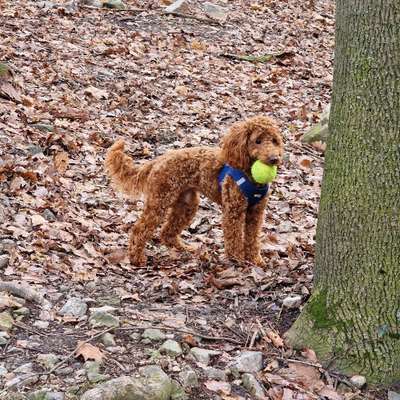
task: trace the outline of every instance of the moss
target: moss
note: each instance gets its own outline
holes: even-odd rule
[[[308,311],[313,321],[315,328],[321,329],[336,326],[340,323],[329,316],[333,314],[332,309],[328,309],[327,302],[327,290],[322,290],[316,292],[311,298],[308,304]]]

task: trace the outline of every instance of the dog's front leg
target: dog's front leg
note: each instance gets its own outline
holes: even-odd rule
[[[250,262],[261,266],[265,266],[265,263],[261,256],[260,251],[260,237],[262,224],[264,220],[265,210],[266,205],[267,201],[267,197],[265,197],[258,203],[248,208],[246,215],[245,242],[245,254],[246,260]]]
[[[224,239],[225,253],[227,257],[240,260],[245,260],[245,241],[244,243],[247,202],[234,181],[229,177],[227,177],[224,182],[222,189],[222,210],[223,214],[222,219],[222,223],[224,235]]]

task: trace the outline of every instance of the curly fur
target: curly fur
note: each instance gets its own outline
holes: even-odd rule
[[[218,185],[218,175],[223,165],[228,164],[243,171],[250,177],[250,168],[253,162],[258,159],[269,164],[280,164],[284,145],[281,136],[273,121],[261,115],[233,125],[221,141],[221,147],[196,147],[170,151],[163,155],[142,165],[135,165],[132,159],[124,153],[124,140],[118,140],[108,151],[105,162],[107,172],[112,182],[117,189],[133,197],[144,194],[145,198],[145,206],[142,214],[131,230],[129,245],[129,256],[132,264],[140,266],[146,263],[144,250],[146,242],[150,240],[156,228],[163,223],[160,238],[168,246],[187,251],[194,250],[180,239],[180,232],[189,226],[198,208],[201,193],[222,206],[222,224],[224,233],[225,251],[227,257],[263,265],[260,253],[260,240],[259,236],[263,220],[267,197],[252,207],[248,207],[247,202],[234,181],[229,177],[225,179],[220,192]]]

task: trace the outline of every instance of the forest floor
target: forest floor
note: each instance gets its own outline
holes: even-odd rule
[[[299,140],[329,102],[332,82],[334,7],[332,0],[318,0],[314,2],[225,0],[218,3],[227,10],[227,20],[218,24],[208,19],[193,19],[163,14],[164,4],[152,1],[129,1],[127,11],[90,8],[54,2],[17,0],[1,3],[0,59],[12,65],[21,103],[0,98],[0,261],[2,281],[23,281],[47,300],[44,307],[25,294],[0,295],[0,326],[4,340],[0,353],[0,398],[11,399],[11,391],[26,394],[44,387],[64,394],[66,399],[77,398],[97,380],[88,378],[85,360],[98,360],[104,379],[135,373],[140,366],[156,363],[183,385],[181,373],[191,367],[200,382],[187,392],[192,399],[254,399],[241,385],[241,379],[230,375],[221,381],[211,379],[203,365],[187,355],[191,346],[218,351],[209,364],[224,371],[244,350],[263,351],[263,369],[256,374],[269,399],[336,399],[377,398],[378,392],[359,390],[345,377],[320,367],[310,349],[300,354],[286,347],[281,338],[309,296],[312,287],[315,229],[323,166],[323,145],[305,146]],[[155,239],[147,249],[149,260],[146,268],[132,268],[125,256],[128,230],[140,213],[142,202],[122,198],[109,187],[103,165],[106,148],[118,137],[125,137],[131,155],[142,162],[170,149],[196,145],[216,145],[231,123],[259,113],[274,117],[284,133],[286,157],[273,188],[264,228],[263,255],[269,265],[265,270],[251,265],[230,265],[224,262],[219,208],[204,198],[196,218],[184,236],[187,241],[200,247],[198,256],[170,252]],[[158,344],[140,337],[146,327],[157,327],[181,344],[184,353],[176,358],[157,354]],[[120,327],[113,329],[93,323],[93,308],[112,306],[101,310]],[[71,297],[78,298],[84,310],[74,317],[60,309]],[[228,55],[273,56],[268,62],[247,62]],[[284,307],[282,301],[295,294],[302,299],[291,308]],[[114,343],[108,343],[99,337],[104,329],[112,330]],[[80,340],[93,344],[85,353],[76,348]],[[54,355],[58,361],[45,363]]]

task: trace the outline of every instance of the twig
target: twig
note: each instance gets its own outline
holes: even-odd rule
[[[228,53],[221,53],[220,56],[223,57],[230,59],[244,61],[255,62],[259,62],[264,63],[270,61],[275,56],[274,54],[270,54],[259,56],[243,55],[239,55]]]
[[[170,15],[182,18],[192,19],[196,20],[200,22],[206,23],[212,25],[222,26],[223,25],[219,22],[209,18],[205,18],[187,14],[185,14],[177,12],[167,12],[169,13],[164,13],[164,15]]]
[[[255,329],[250,342],[249,348],[251,349],[254,345],[256,339],[259,332],[259,330],[257,329]]]
[[[324,159],[324,158],[316,154],[310,149],[304,146],[304,145],[302,146],[296,143],[291,143],[292,146],[302,151],[303,151],[312,157],[319,161],[323,161]]]
[[[108,7],[96,7],[84,5],[80,5],[80,9],[81,8],[92,10],[112,11],[119,12],[130,12],[141,13],[146,11],[147,10],[135,8],[124,9],[120,9]]]
[[[283,361],[294,363],[302,364],[305,365],[317,368],[323,368],[320,364],[314,363],[309,362],[295,359],[292,359],[280,357],[276,357],[278,360]]]
[[[229,337],[219,336],[209,336],[205,335],[192,331],[183,329],[167,327],[163,326],[152,325],[146,326],[134,326],[134,324],[128,321],[125,322],[132,326],[131,328],[116,328],[116,330],[125,330],[136,329],[140,330],[149,329],[157,329],[171,331],[179,332],[181,333],[188,334],[199,337],[202,339],[207,340],[213,340],[215,341],[220,340],[230,342],[239,345],[243,345],[243,343]]]

